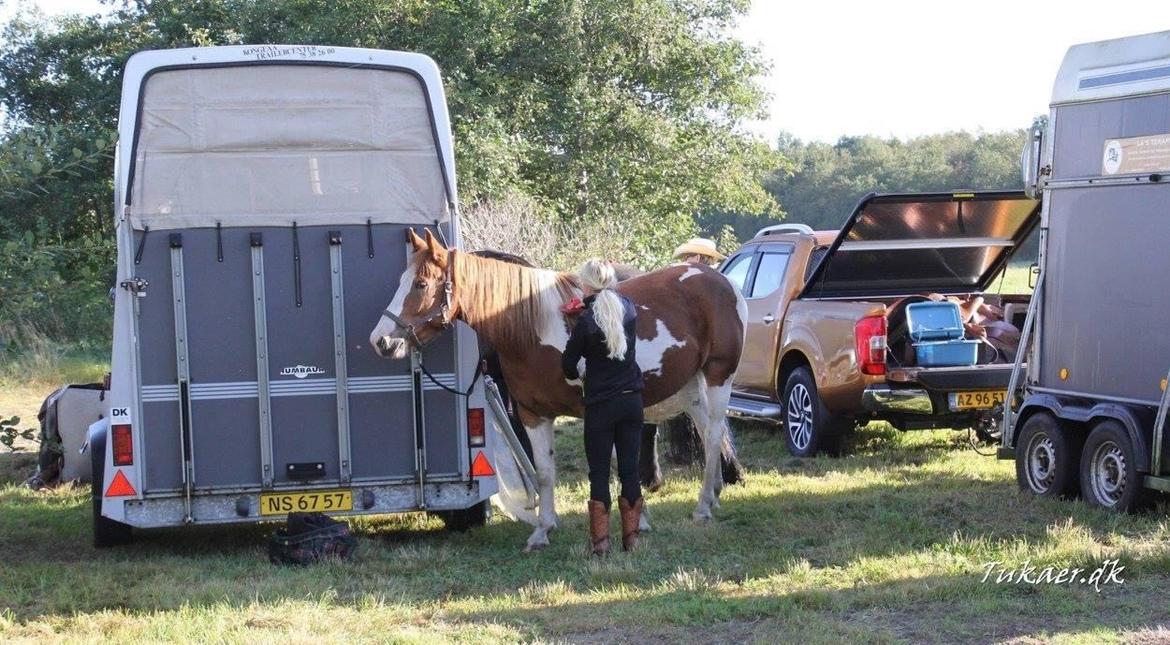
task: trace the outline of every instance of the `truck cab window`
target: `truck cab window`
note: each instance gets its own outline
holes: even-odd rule
[[[787,253],[765,253],[761,256],[749,298],[757,298],[766,296],[777,290],[783,282],[791,255]]]
[[[729,281],[739,289],[742,293],[744,288],[752,262],[753,253],[744,253],[726,262],[722,272]]]

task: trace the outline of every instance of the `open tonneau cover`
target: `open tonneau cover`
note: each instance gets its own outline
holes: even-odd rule
[[[984,291],[1039,221],[1040,202],[1018,191],[902,194],[869,194],[862,199],[804,288],[802,297],[821,298],[897,296],[930,291],[945,293]]]

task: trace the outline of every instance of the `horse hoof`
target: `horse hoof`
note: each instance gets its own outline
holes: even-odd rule
[[[527,544],[526,545],[523,550],[524,553],[530,553],[542,551],[544,549],[548,546],[548,542],[543,543]]]
[[[710,512],[695,511],[692,515],[693,521],[700,524],[705,524],[711,522],[713,518]]]

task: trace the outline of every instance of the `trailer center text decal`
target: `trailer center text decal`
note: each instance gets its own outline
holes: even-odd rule
[[[1102,173],[1106,175],[1138,173],[1170,171],[1170,134],[1156,135],[1106,140],[1104,146]]]

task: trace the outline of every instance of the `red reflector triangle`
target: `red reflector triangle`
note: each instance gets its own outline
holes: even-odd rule
[[[136,492],[122,471],[118,469],[110,485],[105,493],[105,497],[137,496]]]
[[[471,476],[476,477],[494,476],[495,474],[494,470],[483,452],[478,452],[473,462],[471,469]]]

